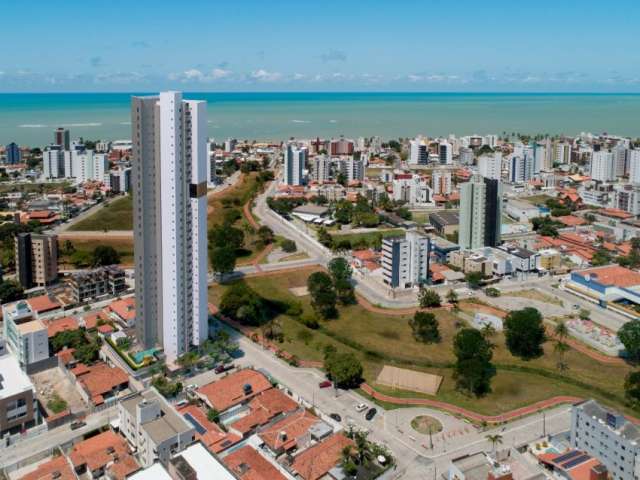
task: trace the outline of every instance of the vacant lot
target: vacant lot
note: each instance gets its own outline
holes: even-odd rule
[[[76,223],[69,228],[69,231],[97,231],[120,230],[133,230],[133,207],[131,194],[115,199],[92,215]]]
[[[499,413],[557,395],[572,395],[595,398],[624,410],[623,389],[624,379],[631,367],[603,365],[573,349],[564,356],[570,369],[562,373],[557,370],[558,358],[552,342],[546,342],[543,357],[527,362],[514,357],[506,350],[504,336],[499,332],[490,339],[495,346],[494,359],[498,372],[492,383],[493,392],[479,400],[456,391],[451,366],[455,359],[451,346],[453,338],[465,322],[454,313],[441,309],[434,311],[439,321],[442,343],[429,345],[418,342],[413,338],[408,316],[391,316],[369,312],[359,305],[340,307],[340,315],[338,319],[321,322],[320,329],[312,331],[293,318],[283,314],[279,318],[285,338],[282,348],[303,359],[321,360],[323,348],[327,343],[345,351],[353,351],[359,355],[365,368],[365,379],[382,392],[391,393],[388,388],[374,383],[384,363],[443,376],[444,380],[436,398],[466,407],[482,413]],[[295,297],[289,289],[305,285],[308,276],[316,268],[260,277],[250,277],[245,280],[256,292],[265,298],[289,302],[299,302],[305,312],[311,312],[309,297]],[[224,286],[217,286],[210,288],[210,301],[217,305]],[[394,390],[394,395],[419,396],[423,394]]]
[[[60,256],[59,258],[60,268],[76,268],[69,263],[70,255],[63,254],[64,246],[67,240],[70,241],[76,251],[91,253],[98,245],[111,246],[119,253],[121,266],[132,266],[134,262],[134,246],[133,237],[115,237],[97,234],[96,236],[75,238],[71,235],[66,234],[59,239],[61,248],[59,252]]]
[[[552,304],[560,306],[563,306],[563,302],[559,299],[553,296],[540,291],[536,289],[524,289],[526,290],[510,291],[502,292],[501,296],[506,297],[517,297],[529,299]]]

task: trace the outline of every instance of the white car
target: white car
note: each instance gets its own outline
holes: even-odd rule
[[[367,410],[368,408],[368,406],[367,405],[363,403],[358,403],[360,404],[356,404],[355,407],[354,407],[357,412],[361,412]]]

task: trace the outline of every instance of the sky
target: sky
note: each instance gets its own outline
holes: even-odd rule
[[[553,0],[519,1],[424,0],[298,1],[282,0],[134,0],[62,0],[4,0],[2,7],[2,27],[0,31],[0,92],[52,92],[153,91],[170,88],[192,91],[341,91],[640,92],[640,1]]]

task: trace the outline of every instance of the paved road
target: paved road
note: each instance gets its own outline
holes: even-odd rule
[[[117,416],[117,410],[114,406],[87,416],[85,420],[87,425],[81,428],[75,430],[71,430],[68,424],[54,429],[30,439],[9,446],[0,448],[0,467],[4,467],[15,463],[31,456],[50,449],[58,445],[66,443],[91,431],[108,424],[111,420]]]

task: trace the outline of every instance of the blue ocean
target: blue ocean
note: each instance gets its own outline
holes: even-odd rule
[[[208,104],[208,118],[209,136],[217,140],[233,137],[240,139],[275,140],[345,135],[351,137],[379,135],[384,138],[410,137],[420,134],[435,136],[453,134],[460,135],[510,132],[575,135],[584,131],[599,133],[605,132],[627,136],[640,136],[640,94],[420,93],[186,93],[185,98],[206,100]],[[19,145],[44,146],[52,141],[54,129],[62,126],[70,129],[72,138],[111,140],[130,138],[130,93],[94,93],[22,94],[0,94],[0,144],[16,141]]]

